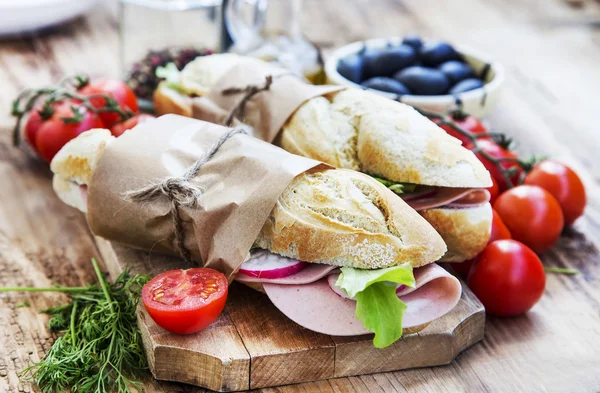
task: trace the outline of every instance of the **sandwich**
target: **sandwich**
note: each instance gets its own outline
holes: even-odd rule
[[[309,329],[326,334],[343,336],[375,333],[374,344],[378,347],[388,346],[405,334],[420,331],[431,322],[449,312],[461,298],[461,287],[458,280],[433,263],[446,252],[446,246],[437,232],[419,215],[385,186],[371,177],[351,170],[317,167],[296,176],[279,197],[259,232],[249,253],[237,271],[236,280],[265,293],[277,308],[292,320]],[[95,175],[111,148],[122,141],[111,136],[108,130],[97,129],[83,133],[65,145],[52,160],[53,187],[61,200],[85,213],[90,211],[93,197],[87,198],[88,188],[94,190]],[[134,160],[123,160],[115,181],[130,179]],[[145,138],[144,123],[129,131],[128,138]],[[152,210],[151,202],[145,202],[144,208]],[[132,150],[131,155],[146,153]],[[136,233],[136,237],[144,237],[145,233]]]
[[[449,262],[461,262],[475,257],[487,244],[491,232],[492,210],[489,201],[490,195],[485,188],[492,185],[490,174],[472,152],[462,146],[459,140],[447,134],[435,124],[411,107],[364,90],[348,88],[312,98],[303,103],[288,118],[273,143],[292,153],[315,159],[339,168],[346,168],[362,172],[381,182],[416,210],[440,233],[449,248],[440,261]],[[232,54],[203,56],[193,61],[180,72],[172,68],[168,80],[160,84],[154,96],[155,109],[160,113],[173,112],[188,116],[192,114],[202,119],[202,113],[193,113],[194,97],[203,96],[227,83],[222,80],[227,71],[241,66],[260,67],[259,60]],[[275,67],[262,62],[266,74]]]

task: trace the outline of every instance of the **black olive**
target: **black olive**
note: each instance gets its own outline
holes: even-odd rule
[[[365,77],[386,76],[392,76],[397,71],[411,65],[416,61],[417,55],[415,51],[411,46],[404,45],[387,48],[381,50],[376,54],[367,54],[365,57]]]
[[[455,84],[465,79],[474,77],[475,75],[474,71],[471,66],[461,61],[455,60],[451,60],[439,65],[438,69],[443,72],[452,84]]]
[[[473,78],[469,78],[463,80],[455,85],[450,89],[449,94],[456,94],[476,89],[480,88],[485,84],[479,79]]]
[[[439,42],[437,43],[432,43],[426,44],[421,48],[420,53],[420,58],[423,63],[428,66],[433,67],[437,66],[447,61],[461,59],[457,51],[449,44],[445,42]]]
[[[388,92],[400,95],[404,95],[411,94],[408,88],[402,83],[394,79],[387,77],[373,77],[363,82],[361,86],[368,88],[381,91]]]
[[[416,35],[411,35],[403,38],[402,43],[402,44],[407,45],[411,47],[416,51],[419,51],[423,44],[422,40],[421,40],[420,36]]]
[[[363,56],[359,54],[353,54],[344,58],[343,58],[338,61],[337,70],[340,75],[349,80],[355,83],[360,83],[361,79],[362,80],[364,64]]]
[[[444,73],[436,69],[419,66],[412,66],[398,72],[394,76],[394,78],[408,87],[413,94],[420,95],[440,95],[446,93],[450,85],[448,80]]]

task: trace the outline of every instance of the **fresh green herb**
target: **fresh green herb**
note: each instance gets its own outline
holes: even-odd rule
[[[380,177],[372,176],[375,179],[381,183],[389,189],[395,193],[399,195],[401,194],[414,192],[417,186],[416,184],[408,183],[403,183],[391,181]]]
[[[72,301],[68,304],[43,310],[51,316],[48,324],[51,331],[60,331],[65,333],[55,341],[44,360],[24,370],[22,374],[31,376],[43,393],[70,391],[74,393],[101,393],[106,392],[131,393],[142,388],[142,384],[133,379],[148,368],[136,319],[136,310],[140,297],[142,287],[150,278],[146,275],[131,275],[129,270],[124,271],[113,283],[107,283],[96,262],[93,258],[92,262],[98,279],[98,284],[91,284],[85,287],[69,287],[57,286],[49,288],[0,288],[0,292],[60,292],[68,294]]]
[[[183,92],[179,80],[179,76],[180,72],[174,63],[169,63],[163,67],[157,67],[155,73],[158,78],[164,79],[168,87],[179,92]]]
[[[31,305],[29,301],[26,300],[16,306],[17,308],[30,307]]]
[[[579,271],[574,269],[565,268],[551,267],[545,267],[544,270],[549,273],[554,273],[570,275],[574,275],[579,274]]]
[[[411,265],[407,263],[401,265],[383,269],[371,270],[365,270],[343,267],[340,275],[335,285],[345,291],[349,297],[357,299],[356,318],[364,324],[365,328],[375,333],[373,343],[376,348],[384,348],[398,340],[402,335],[402,320],[403,314],[407,307],[396,295],[396,283],[414,287],[415,283]]]

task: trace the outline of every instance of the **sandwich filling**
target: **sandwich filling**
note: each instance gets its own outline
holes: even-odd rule
[[[384,269],[367,270],[313,263],[307,263],[280,256],[264,250],[254,250],[250,259],[241,266],[236,280],[253,287],[259,284],[275,306],[290,319],[306,328],[320,333],[338,336],[348,336],[375,333],[373,342],[375,347],[382,348],[390,345],[401,337],[403,331],[421,327],[446,314],[455,307],[461,296],[461,285],[457,279],[435,264],[413,269],[408,263]]]

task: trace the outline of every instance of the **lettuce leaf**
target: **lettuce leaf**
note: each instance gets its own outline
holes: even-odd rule
[[[387,179],[374,176],[372,176],[373,178],[381,183],[389,189],[395,193],[399,195],[401,194],[415,192],[417,186],[416,184],[395,182]]]
[[[411,266],[407,263],[401,265],[383,269],[371,270],[364,270],[344,267],[335,285],[345,291],[349,296],[357,301],[356,310],[356,316],[363,324],[365,328],[375,333],[373,341],[374,346],[378,348],[384,348],[396,341],[402,336],[402,317],[407,306],[396,296],[396,285],[391,283],[406,285],[412,287],[416,286]]]
[[[182,89],[179,83],[179,76],[180,72],[174,63],[170,62],[164,67],[160,66],[156,68],[155,73],[156,76],[165,80],[168,87],[182,93]]]

